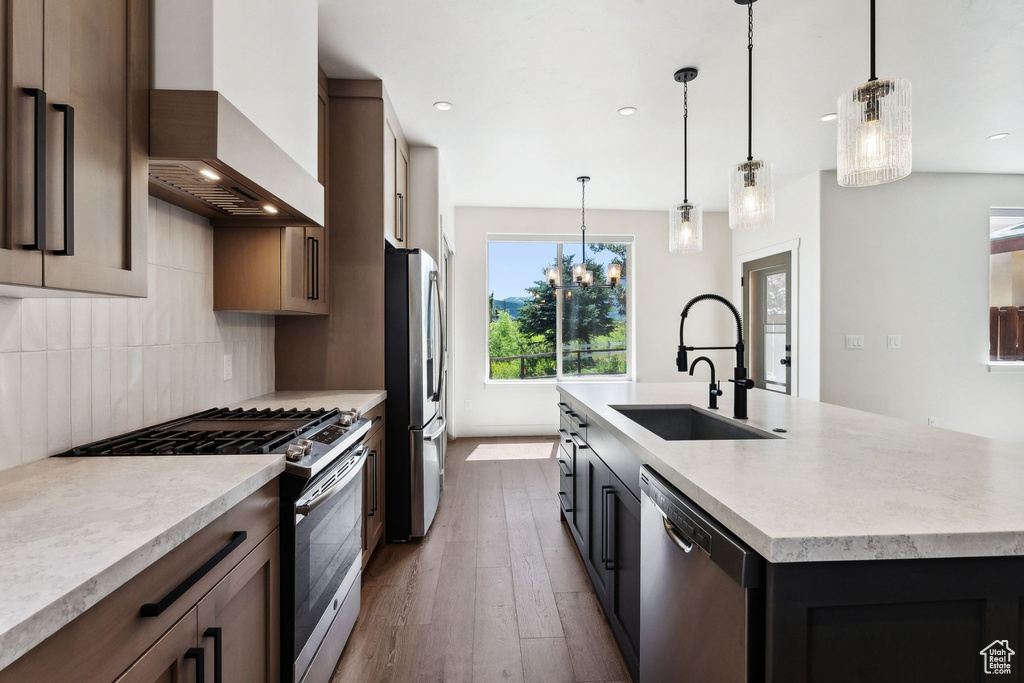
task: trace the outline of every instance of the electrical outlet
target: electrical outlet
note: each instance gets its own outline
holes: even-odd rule
[[[897,349],[901,348],[901,339],[900,335],[887,335],[887,348],[892,349]]]
[[[464,401],[464,406],[465,410],[470,411],[472,410],[473,406],[473,402],[471,399],[467,399],[465,400]]]
[[[224,354],[223,359],[223,381],[231,381],[233,377],[232,354]]]
[[[863,350],[864,348],[864,335],[846,335],[846,349]]]

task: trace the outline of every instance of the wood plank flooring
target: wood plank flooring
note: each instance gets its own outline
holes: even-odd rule
[[[419,542],[379,546],[363,574],[361,613],[331,683],[477,682],[565,683],[576,682],[624,682],[630,680],[567,526],[562,522],[556,496],[558,487],[557,443],[554,439],[524,438],[461,439],[449,444],[445,490],[429,535]]]

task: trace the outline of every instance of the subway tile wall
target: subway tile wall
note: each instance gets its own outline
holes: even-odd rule
[[[212,407],[239,401],[274,390],[274,317],[254,314],[213,312],[213,230],[206,219],[150,197],[149,216],[149,298],[0,299],[0,470],[30,462],[87,442]],[[232,354],[233,380],[223,381],[223,355]]]

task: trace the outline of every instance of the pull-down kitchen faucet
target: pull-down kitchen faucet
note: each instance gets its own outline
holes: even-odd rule
[[[677,356],[677,370],[683,372],[692,371],[687,362],[687,352],[695,350],[715,350],[736,349],[736,366],[734,372],[734,378],[728,381],[735,383],[734,402],[734,419],[747,419],[747,390],[754,388],[754,380],[747,378],[747,370],[744,364],[744,352],[743,333],[741,317],[735,306],[729,301],[723,297],[715,294],[703,294],[695,297],[686,304],[681,314],[678,351]],[[684,328],[687,315],[694,304],[707,300],[718,301],[728,308],[736,320],[737,340],[735,347],[724,346],[712,347],[706,347],[686,346],[684,340]]]

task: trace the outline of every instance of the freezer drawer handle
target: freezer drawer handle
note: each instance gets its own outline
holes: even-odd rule
[[[673,523],[663,516],[663,524],[665,532],[677,547],[678,547],[686,553],[690,553],[693,548],[693,542],[685,539],[679,532]]]
[[[142,605],[141,616],[146,617],[153,617],[158,616],[162,613],[197,583],[217,565],[222,561],[234,550],[247,540],[247,532],[243,530],[234,532],[230,541],[205,563],[156,603],[147,603]]]

